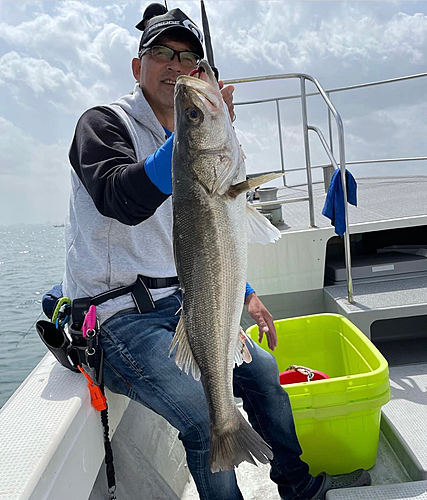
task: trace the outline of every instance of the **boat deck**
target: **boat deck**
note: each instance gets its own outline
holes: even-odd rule
[[[397,452],[405,468],[414,480],[427,480],[427,421],[425,408],[427,404],[427,363],[394,367],[390,367],[390,383],[392,394],[392,399],[383,409],[383,417],[382,428],[392,446]]]
[[[324,288],[325,298],[328,309],[344,315],[363,331],[368,334],[371,324],[378,319],[386,319],[408,317],[427,314],[427,276],[423,275],[410,277],[401,275],[388,278],[381,281],[365,282],[354,282],[354,303],[349,303],[347,297],[347,285],[340,285],[328,286]]]
[[[269,476],[270,466],[267,464],[260,464],[256,467],[244,461],[236,470],[239,487],[245,500],[278,500],[279,497],[276,484],[271,481]],[[397,483],[406,483],[412,480],[399,460],[388,442],[382,433],[380,433],[379,444],[377,458],[377,463],[370,471],[373,485],[381,485]],[[194,482],[190,476],[190,480],[187,485],[180,500],[200,500]],[[376,496],[371,499],[382,500],[386,497]],[[342,496],[342,499],[349,497]],[[402,498],[400,497],[389,497],[392,498]],[[359,499],[356,495],[354,498]]]
[[[427,481],[420,481],[418,482],[389,485],[366,488],[353,488],[346,490],[336,490],[332,491],[327,494],[327,500],[427,500]]]
[[[397,219],[420,216],[427,216],[427,176],[402,176],[400,177],[369,177],[357,179],[358,191],[358,207],[349,205],[349,219],[350,225],[371,222]],[[294,203],[287,203],[282,206],[284,225],[278,227],[283,230],[290,231],[303,230],[309,228],[309,215],[308,200]],[[330,220],[321,214],[326,196],[323,183],[313,185],[315,220],[316,227],[321,228],[331,227]],[[300,187],[280,187],[278,193],[278,198],[289,199],[307,197],[307,186]]]
[[[367,283],[358,282],[354,284],[354,289],[357,300],[351,304],[347,302],[346,307],[352,312],[369,309],[392,308],[406,306],[417,306],[425,304],[426,300],[427,276],[405,277],[394,276],[390,279]],[[326,291],[336,300],[346,300],[347,290],[347,285],[326,286]]]
[[[327,496],[327,500],[403,500],[412,499],[427,500],[427,447],[425,437],[427,433],[427,421],[425,417],[425,407],[427,403],[427,364],[412,365],[390,367],[390,381],[393,399],[381,409],[383,414],[376,465],[371,469],[372,485],[368,488],[356,488],[343,491],[331,491]],[[239,485],[245,500],[274,500],[278,499],[277,487],[269,478],[269,465],[261,465],[257,467],[243,462],[236,470]],[[183,492],[182,500],[195,500],[199,498],[192,478]]]

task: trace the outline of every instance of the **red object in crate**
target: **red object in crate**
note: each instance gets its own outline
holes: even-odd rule
[[[296,365],[292,365],[287,368],[287,370],[279,373],[280,380],[280,384],[283,385],[295,383],[314,381],[331,378],[323,372],[302,366]]]

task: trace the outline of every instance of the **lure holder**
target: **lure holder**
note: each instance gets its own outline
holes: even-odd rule
[[[141,314],[156,308],[149,288],[161,288],[178,285],[178,277],[154,278],[138,275],[135,282],[127,286],[122,286],[95,296],[78,298],[72,301],[65,297],[59,298],[54,308],[52,322],[41,320],[36,323],[36,329],[41,339],[61,365],[75,372],[79,372],[78,365],[84,365],[96,385],[100,385],[101,381],[103,362],[103,352],[100,346],[98,333],[99,327],[96,317],[96,311],[95,307],[111,299],[130,293],[137,309]]]
[[[91,310],[91,314],[87,314],[88,317],[82,327],[77,323],[68,324],[66,333],[64,323],[52,322],[41,320],[36,323],[36,330],[43,342],[55,357],[60,364],[76,373],[80,372],[78,366],[84,366],[86,371],[96,385],[98,386],[102,383],[103,361],[103,351],[100,345],[98,331],[99,329],[95,310]],[[64,315],[69,311],[64,311]]]

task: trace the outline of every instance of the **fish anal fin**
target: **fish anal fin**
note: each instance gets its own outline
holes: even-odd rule
[[[283,176],[283,173],[269,173],[267,174],[261,174],[231,186],[227,192],[227,195],[231,197],[236,197],[240,194],[251,190],[263,184],[271,181]]]
[[[253,346],[251,339],[247,336],[241,327],[240,328],[235,354],[234,361],[237,366],[240,366],[244,362],[249,363],[253,360],[250,352],[245,342],[249,342],[250,345]]]
[[[200,369],[195,359],[189,343],[183,314],[181,314],[173,339],[169,353],[170,357],[175,347],[177,347],[175,355],[175,364],[188,375],[190,371],[195,380],[200,380],[201,374]]]
[[[247,203],[246,206],[246,215],[247,225],[248,243],[254,243],[267,244],[272,243],[281,238],[282,234],[273,224],[255,208]]]

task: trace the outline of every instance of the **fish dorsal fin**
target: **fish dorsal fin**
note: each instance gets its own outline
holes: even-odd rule
[[[253,360],[250,352],[246,344],[246,340],[253,347],[252,341],[246,334],[240,326],[240,329],[236,349],[234,359],[235,365],[240,366],[244,362],[249,363]]]
[[[183,314],[181,314],[173,339],[169,353],[169,357],[176,346],[177,348],[175,355],[175,364],[188,375],[191,369],[191,373],[195,380],[200,380],[201,374],[200,369],[196,362],[189,343]]]
[[[235,197],[244,192],[249,191],[263,184],[276,179],[284,175],[281,173],[269,173],[267,174],[261,174],[246,180],[237,184],[231,186],[227,192],[227,195],[231,197]]]
[[[282,236],[281,232],[264,216],[252,206],[247,203],[246,206],[246,215],[247,225],[248,243],[255,243],[266,244],[273,243]]]

